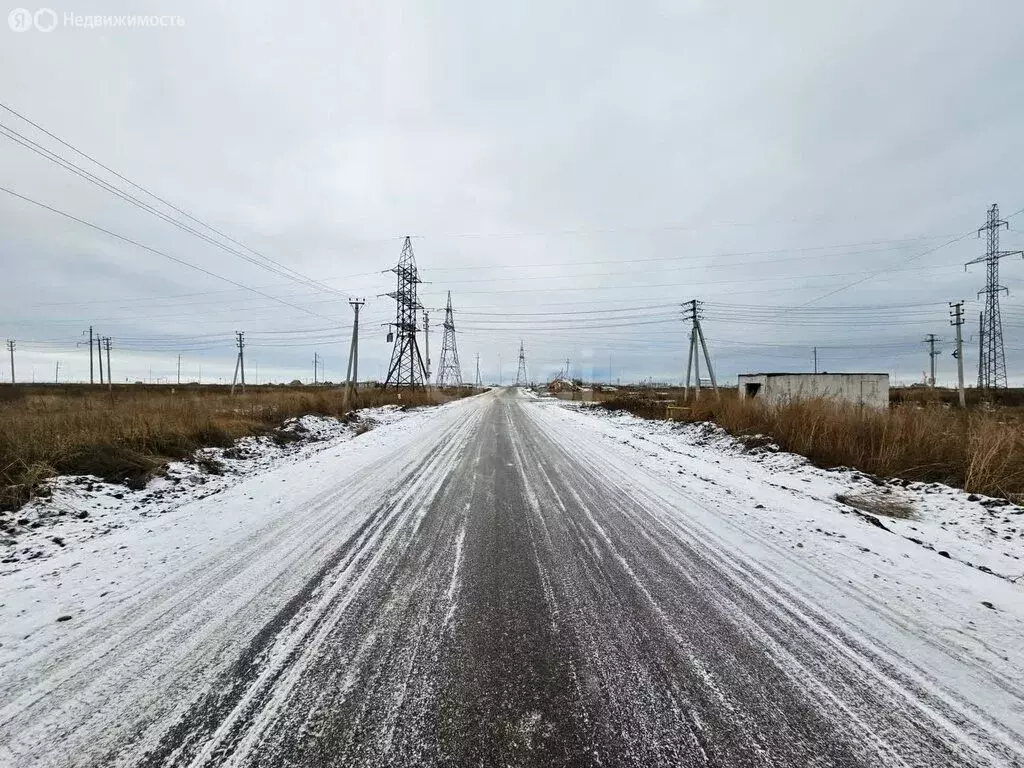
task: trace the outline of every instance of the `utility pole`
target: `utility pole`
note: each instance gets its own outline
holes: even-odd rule
[[[55,384],[59,384],[60,361],[59,360],[55,362]]]
[[[352,299],[348,302],[354,311],[354,319],[352,337],[348,365],[346,375],[346,387],[343,399],[343,411],[347,411],[347,404],[350,391],[354,388],[358,386],[358,345],[359,313],[361,307],[365,304],[365,300],[361,299]]]
[[[817,347],[813,347],[813,359],[814,373],[817,374],[818,372],[818,358]]]
[[[954,309],[949,313],[953,318],[950,322],[956,329],[956,348],[953,354],[956,357],[958,365],[958,381],[959,405],[961,409],[966,408],[964,381],[963,352],[962,341],[962,327],[964,323],[963,314],[963,301],[955,303],[950,303],[949,306]]]
[[[179,352],[177,359],[177,385],[180,386],[181,382],[181,360],[182,356]]]
[[[941,351],[936,351],[936,343],[938,340],[935,334],[928,334],[923,343],[929,344],[930,374],[928,385],[934,389],[936,382],[936,375],[935,371],[936,365],[935,360],[936,356],[941,354]]]
[[[431,361],[429,351],[429,314],[426,308],[423,309],[424,325],[425,358],[425,367],[424,371],[425,377],[425,383],[429,388],[431,375]]]
[[[104,382],[103,351],[102,353],[102,341],[101,337],[97,335],[96,340],[96,346],[99,371],[99,382],[101,386]]]
[[[16,382],[15,371],[14,353],[16,348],[16,342],[12,339],[7,339],[6,345],[10,355],[11,377],[11,383],[13,386]]]
[[[103,343],[106,351],[107,369],[107,376],[108,390],[112,391],[112,374],[110,354],[111,350],[111,337],[108,336],[103,338]]]
[[[965,271],[970,264],[986,263],[986,287],[978,295],[985,294],[985,306],[983,320],[982,352],[980,365],[982,373],[982,388],[1007,388],[1007,377],[999,298],[1001,292],[1008,294],[1008,289],[999,284],[999,263],[1002,258],[1014,255],[1024,255],[1024,251],[999,251],[999,230],[1004,227],[1008,229],[1008,223],[999,218],[998,204],[993,204],[989,210],[986,224],[978,229],[978,237],[984,231],[987,236],[987,245],[986,254],[966,263]]]
[[[691,328],[689,360],[693,362],[694,371],[696,375],[695,382],[695,397],[699,397],[700,387],[700,351],[697,347],[698,342],[703,353],[711,383],[717,397],[720,397],[715,376],[706,341],[701,327],[702,301],[692,300],[683,304],[684,312],[684,319],[692,322]],[[684,401],[687,397],[690,385],[690,364],[688,361],[686,382],[684,388]]]
[[[238,352],[236,359],[236,364],[230,393],[233,395],[240,370],[241,374],[241,381],[242,393],[245,393],[244,345],[244,331],[236,331],[235,333]]]
[[[476,353],[476,365],[475,388],[482,388],[482,383],[479,364],[479,353]]]
[[[90,360],[89,370],[90,372],[90,384],[94,384],[93,350],[93,328],[91,325],[89,328],[89,338]]]
[[[984,383],[984,369],[983,365],[984,359],[984,337],[985,333],[984,312],[979,312],[979,353],[977,389],[982,390]]]
[[[314,351],[314,387],[318,382],[318,376],[319,360],[318,353]]]
[[[396,321],[389,326],[394,326],[394,333],[389,333],[389,341],[394,338],[393,354],[384,386],[423,386],[426,371],[419,350],[416,336],[418,329],[418,312],[423,308],[417,297],[417,286],[423,281],[419,278],[410,237],[406,236],[398,265],[390,270],[397,275],[397,290],[386,295],[396,300]]]
[[[458,355],[456,333],[450,292],[449,291],[445,313],[443,340],[440,364],[437,379],[438,387],[461,387],[463,383],[461,367]]]
[[[523,343],[521,339],[518,361],[518,365],[516,379],[516,387],[528,385],[528,381],[524,349]]]

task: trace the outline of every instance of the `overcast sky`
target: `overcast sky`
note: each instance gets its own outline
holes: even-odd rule
[[[0,337],[15,338],[18,379],[61,380],[88,379],[88,353],[76,345],[89,325],[112,338],[115,380],[174,380],[179,352],[184,379],[231,380],[234,330],[247,331],[249,380],[312,379],[314,351],[324,359],[326,379],[343,379],[352,317],[346,296],[363,296],[360,377],[385,375],[391,351],[381,324],[394,319],[394,274],[404,234],[412,235],[431,323],[430,356],[438,367],[445,296],[452,291],[462,370],[472,380],[477,353],[484,380],[514,379],[520,339],[532,378],[547,379],[569,359],[573,376],[678,381],[685,371],[688,334],[678,304],[691,299],[705,300],[705,330],[720,380],[758,370],[810,370],[815,345],[821,370],[889,371],[902,381],[920,380],[927,363],[925,333],[944,339],[938,380],[950,384],[955,376],[947,302],[966,299],[967,380],[976,381],[978,304],[985,269],[962,265],[985,251],[974,232],[995,202],[1010,225],[1002,247],[1024,248],[1024,129],[1024,5],[1017,2],[910,2],[562,2],[280,3],[106,2],[50,6],[59,20],[53,31],[0,29],[0,102],[158,196],[318,285],[255,265],[150,215],[0,135],[0,186],[137,241],[161,256],[0,192]],[[1024,384],[1024,259],[1003,260],[1003,320],[1011,382]],[[90,28],[65,24],[65,16],[140,14],[180,16],[182,27]],[[120,186],[127,185],[2,109],[0,124]]]

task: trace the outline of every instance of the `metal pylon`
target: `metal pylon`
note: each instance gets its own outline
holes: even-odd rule
[[[388,325],[394,328],[394,347],[385,386],[422,386],[426,378],[424,364],[418,347],[416,335],[418,331],[418,311],[422,308],[417,297],[417,285],[423,281],[419,278],[410,238],[406,236],[398,265],[390,270],[397,275],[397,290],[386,295],[396,300],[396,322]]]
[[[1007,387],[1007,376],[999,297],[999,293],[1008,293],[1008,289],[999,284],[999,262],[1003,257],[1020,254],[1024,255],[1021,251],[999,251],[999,230],[1004,227],[1008,228],[1008,223],[999,218],[998,204],[993,204],[989,210],[986,224],[978,229],[978,235],[986,231],[987,241],[986,254],[966,264],[986,263],[986,286],[978,295],[985,294],[985,307],[982,319],[979,368],[979,386],[986,389]]]
[[[462,374],[458,354],[455,329],[450,291],[449,290],[443,326],[444,330],[440,363],[436,380],[439,387],[462,387]]]
[[[521,342],[518,359],[518,366],[516,378],[516,386],[519,386],[528,384],[524,349],[522,341]]]

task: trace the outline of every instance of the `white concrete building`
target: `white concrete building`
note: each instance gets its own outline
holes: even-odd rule
[[[740,398],[755,398],[771,404],[779,404],[807,399],[822,398],[878,408],[887,408],[889,403],[889,375],[885,373],[758,373],[738,375],[738,393]]]

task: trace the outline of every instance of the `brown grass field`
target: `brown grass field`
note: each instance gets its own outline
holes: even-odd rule
[[[954,391],[894,389],[888,410],[865,409],[822,400],[797,402],[773,407],[760,402],[736,398],[736,389],[723,389],[720,401],[708,390],[677,418],[693,422],[708,421],[717,423],[735,436],[767,435],[784,450],[800,454],[822,467],[847,466],[875,475],[949,484],[966,490],[1021,502],[1024,496],[1024,393],[1013,389],[1001,394],[1005,406],[991,400],[982,403],[975,393],[966,412],[949,405],[957,399]],[[645,418],[666,419],[666,404],[683,404],[680,390],[661,390],[661,395],[636,391],[617,394],[599,404],[607,409],[624,409]]]
[[[310,414],[344,418],[342,387],[248,387],[245,394],[230,395],[228,387],[115,385],[112,391],[97,386],[81,385],[53,386],[0,385],[0,510],[17,508],[31,497],[45,479],[57,474],[93,474],[110,481],[140,486],[170,460],[188,457],[199,447],[228,446],[236,439],[247,435],[270,434],[288,418]],[[348,405],[349,409],[394,404],[413,406],[436,404],[472,394],[473,390],[408,390],[360,389]]]

